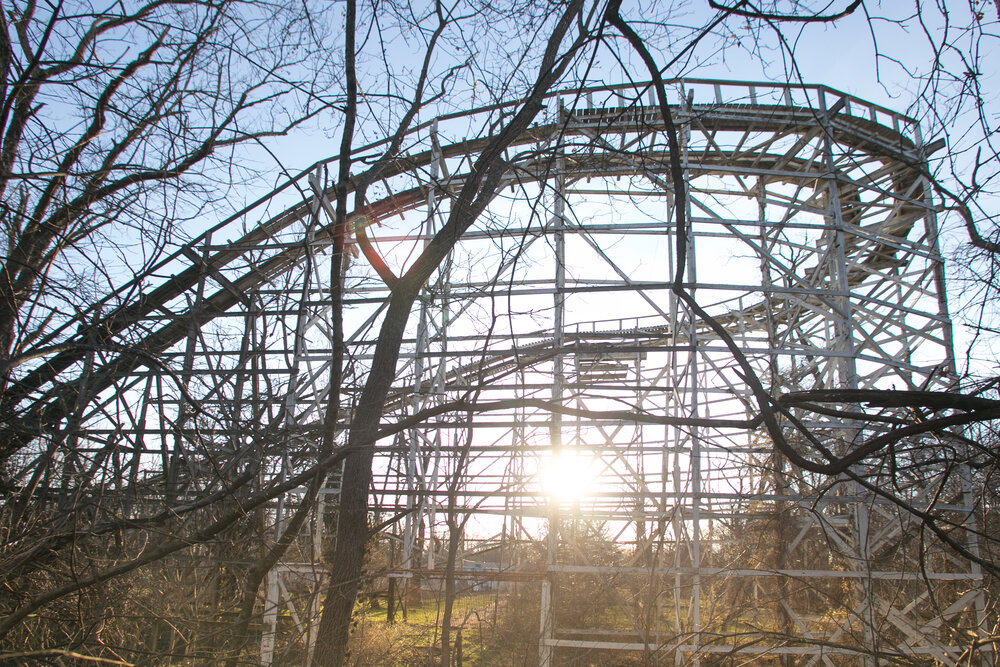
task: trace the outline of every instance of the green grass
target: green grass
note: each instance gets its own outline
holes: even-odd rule
[[[401,610],[397,608],[395,625],[386,623],[387,610],[382,600],[376,609],[369,604],[361,604],[356,611],[356,621],[351,639],[351,665],[385,665],[389,667],[437,664],[439,660],[440,628],[444,594],[423,591],[420,604],[409,604],[405,623]],[[463,632],[463,667],[490,667],[496,665],[522,664],[520,660],[511,660],[511,646],[523,637],[533,637],[538,621],[538,604],[511,612],[507,595],[500,596],[500,608],[495,611],[496,595],[493,591],[460,595],[456,600],[452,616],[453,646],[458,630]],[[533,654],[537,650],[534,646],[522,649]],[[521,627],[522,620],[527,626]]]

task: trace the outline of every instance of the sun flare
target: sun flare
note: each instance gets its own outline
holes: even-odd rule
[[[591,493],[598,477],[597,462],[593,457],[571,450],[564,450],[542,462],[540,470],[540,478],[541,486],[545,494],[557,501],[571,501],[578,500]]]

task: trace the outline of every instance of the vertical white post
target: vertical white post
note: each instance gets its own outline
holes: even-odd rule
[[[553,368],[552,401],[558,403],[562,400],[564,381],[564,363],[562,348],[564,344],[565,310],[565,192],[563,155],[560,135],[552,137],[554,156],[554,178],[552,215],[550,226],[554,236],[555,256],[555,289],[554,296],[553,347],[554,351]],[[550,643],[554,634],[552,607],[552,572],[546,572],[541,588],[539,655],[539,667],[551,667],[553,657]],[[555,564],[558,546],[559,518],[558,499],[552,497],[549,501],[549,523],[547,541],[547,566]],[[550,418],[551,455],[558,456],[563,447],[561,414],[553,413]],[[566,113],[560,100],[558,117],[561,121]]]
[[[850,296],[849,267],[847,261],[845,224],[833,157],[832,132],[827,111],[825,95],[821,94],[819,98],[821,114],[820,119],[824,126],[823,146],[829,205],[829,214],[834,230],[832,240],[834,246],[835,270],[834,283],[841,295],[832,300],[837,306],[833,314],[834,330],[833,349],[843,353],[831,378],[837,387],[854,389],[859,387],[855,354],[852,305]],[[861,498],[867,495],[859,485],[851,483],[849,487],[860,499],[852,504],[856,546],[854,568],[863,569],[870,568],[870,556],[869,515],[866,504]],[[861,597],[859,615],[863,628],[864,642],[868,652],[863,659],[866,665],[877,665],[878,641],[875,626],[871,583],[869,578],[861,578],[857,580]],[[861,424],[851,420],[843,422],[842,437],[845,443],[858,437],[861,429]]]
[[[275,646],[278,607],[280,603],[278,581],[280,566],[276,566],[268,573],[263,618],[263,628],[261,640],[260,663],[263,667],[269,667],[272,663]]]

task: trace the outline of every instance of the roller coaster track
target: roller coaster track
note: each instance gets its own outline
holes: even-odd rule
[[[200,327],[242,303],[248,309],[252,308],[248,294],[300,263],[306,254],[306,242],[292,243],[254,267],[246,252],[315,215],[315,201],[304,201],[261,223],[229,246],[206,256],[201,249],[207,235],[200,236],[75,319],[53,330],[20,356],[45,359],[9,383],[2,404],[7,437],[21,444],[64,417],[76,390],[74,383],[59,377],[81,363],[90,348],[103,346],[118,351],[92,372],[88,380],[89,391],[101,391],[143,363],[142,357],[154,356],[181,342],[193,327]],[[711,131],[752,129],[798,136],[800,144],[826,131],[835,141],[900,164],[918,165],[924,151],[897,129],[876,122],[874,107],[831,90],[814,88],[839,101],[827,112],[786,104],[723,103],[674,107],[677,123],[695,123]],[[570,113],[559,122],[531,127],[514,146],[539,145],[561,132],[567,139],[663,131],[657,107],[587,108]],[[855,258],[850,282],[857,285],[868,272],[898,261],[894,238],[906,238],[914,216],[899,215],[878,229],[859,228],[846,251]],[[794,149],[785,153],[753,152],[738,157],[709,150],[688,152],[691,173],[710,173],[717,169],[768,171],[773,179],[796,178],[812,166],[794,155]],[[665,172],[666,154],[634,155],[607,151],[568,157],[561,169],[568,177],[645,175]],[[487,382],[516,368],[546,360],[556,353],[550,338],[518,348],[516,353],[490,357],[449,371],[447,383]],[[418,207],[426,202],[425,187],[416,187],[373,203],[362,213],[378,221]],[[551,156],[532,156],[514,164],[501,187],[531,179],[544,180],[554,167]],[[222,287],[203,298],[196,309],[171,310],[171,303],[190,293],[207,274]],[[395,159],[386,178],[419,170],[431,164],[434,150]],[[637,345],[656,345],[672,335],[666,327],[656,326],[625,331],[601,332],[597,336],[628,334],[647,339]],[[489,141],[489,136],[440,147],[444,159],[475,155]],[[911,202],[923,200],[918,170],[909,169],[905,181],[893,186]],[[764,303],[733,315],[730,322],[762,319]],[[440,191],[453,192],[462,186],[466,176],[459,174],[434,184]],[[251,267],[236,278],[226,278],[220,270],[245,261]],[[331,224],[316,226],[313,243],[321,244],[331,239]],[[155,277],[164,265],[176,266],[180,261],[187,266],[165,279]],[[290,182],[256,202],[265,202],[288,188]],[[115,302],[121,303],[98,318],[94,314]],[[229,222],[250,214],[250,207],[229,218]],[[402,401],[404,390],[390,401],[390,408]],[[854,116],[845,106],[871,112]],[[164,312],[171,316],[165,324],[160,323]],[[332,196],[332,187],[322,194]]]

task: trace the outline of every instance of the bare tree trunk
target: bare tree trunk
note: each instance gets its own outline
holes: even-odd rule
[[[313,664],[323,667],[340,667],[346,654],[351,617],[362,574],[365,547],[369,539],[367,522],[369,490],[372,478],[372,463],[379,425],[388,393],[393,383],[402,340],[409,315],[421,287],[494,197],[507,167],[503,151],[520,137],[543,108],[544,96],[559,80],[580,49],[589,41],[590,36],[581,22],[579,34],[565,50],[560,49],[561,43],[582,12],[583,0],[573,0],[564,11],[549,38],[536,81],[520,109],[484,148],[455,200],[448,220],[406,272],[391,284],[391,296],[374,351],[371,369],[354,414],[348,441],[348,454],[345,460],[337,540]]]
[[[403,299],[394,294],[381,331],[370,376],[355,414],[348,447],[353,452],[345,459],[336,544],[320,627],[314,663],[325,667],[342,664],[346,650],[352,612],[361,578],[365,547],[368,541],[368,496],[371,479],[371,465],[374,453],[371,443],[375,441],[382,407],[394,376],[399,344],[413,298]]]
[[[464,532],[464,522],[458,521],[455,515],[454,498],[454,493],[449,493],[449,514],[448,518],[449,538],[445,574],[445,602],[442,615],[441,642],[441,667],[450,667],[451,661],[451,621],[456,594],[456,582],[455,577],[458,548]]]
[[[466,474],[473,437],[472,414],[467,415],[468,423],[465,433],[465,442],[448,485],[448,497],[447,518],[449,534],[445,573],[445,604],[442,616],[441,653],[441,667],[449,667],[451,663],[451,622],[457,590],[455,577],[457,557],[464,533],[465,526],[470,514],[466,513],[463,517],[459,518],[458,496],[462,478]]]

